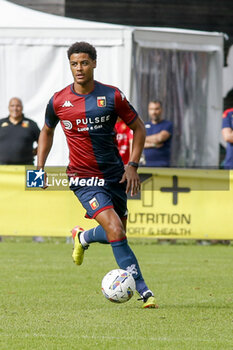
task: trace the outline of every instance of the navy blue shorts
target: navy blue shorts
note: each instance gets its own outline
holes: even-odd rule
[[[115,183],[107,183],[105,182],[104,186],[81,186],[71,185],[70,188],[74,193],[77,197],[86,211],[85,217],[94,219],[99,213],[107,209],[112,208],[116,211],[120,218],[127,217],[127,201],[126,186],[126,182],[122,184],[114,182]]]

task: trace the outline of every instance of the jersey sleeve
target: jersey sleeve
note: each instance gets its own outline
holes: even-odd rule
[[[115,109],[118,116],[128,125],[129,125],[134,121],[135,121],[138,116],[138,115],[134,108],[133,107],[127,100],[123,93],[118,89],[116,89],[115,94]]]
[[[59,121],[59,119],[54,110],[53,103],[53,97],[52,97],[47,105],[45,115],[45,124],[49,127],[54,129]]]
[[[222,116],[222,128],[231,128],[231,120],[229,111],[226,110],[226,112],[225,110]]]

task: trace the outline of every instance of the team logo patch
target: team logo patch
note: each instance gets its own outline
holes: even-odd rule
[[[23,126],[21,127],[28,128],[29,126],[29,121],[23,121],[21,125]]]
[[[98,208],[99,206],[99,204],[96,198],[95,197],[89,201],[89,203],[92,209],[94,210]]]
[[[5,127],[9,125],[8,122],[3,122],[1,126],[1,127]]]
[[[97,97],[97,106],[100,107],[106,107],[106,97],[104,96],[100,96],[102,97]]]

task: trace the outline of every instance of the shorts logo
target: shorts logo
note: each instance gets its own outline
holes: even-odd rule
[[[104,96],[100,96],[102,97],[97,97],[97,106],[100,107],[106,107],[106,97]]]
[[[99,204],[96,198],[95,197],[89,201],[89,203],[92,209],[94,210],[98,208],[99,206]]]
[[[28,188],[35,187],[43,187],[44,185],[44,176],[45,172],[41,169],[39,170],[27,170],[26,175],[26,187],[30,187]]]

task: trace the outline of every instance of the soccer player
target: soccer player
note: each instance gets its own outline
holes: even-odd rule
[[[127,206],[127,197],[126,193],[130,191],[132,196],[140,190],[140,181],[137,172],[138,164],[145,140],[145,129],[143,123],[122,92],[116,87],[105,85],[94,80],[94,70],[96,66],[96,49],[88,43],[82,42],[76,42],[68,50],[68,58],[74,82],[60,91],[54,94],[47,106],[44,126],[39,137],[38,154],[38,169],[43,169],[53,142],[54,129],[59,121],[66,136],[69,149],[69,164],[66,172],[70,178],[80,178],[87,183],[85,187],[74,183],[69,186],[86,210],[86,217],[95,219],[100,225],[92,229],[85,231],[79,227],[73,231],[74,247],[72,256],[75,263],[81,265],[84,257],[84,253],[92,242],[108,243],[111,245],[115,259],[120,268],[127,270],[133,275],[136,283],[136,288],[143,302],[143,308],[156,308],[156,302],[153,294],[144,281],[137,259],[128,244],[126,236]],[[115,137],[114,126],[118,116],[132,129],[134,134],[132,150],[130,161],[125,168],[118,151]],[[88,179],[95,177],[101,180],[99,186],[88,186]]]

